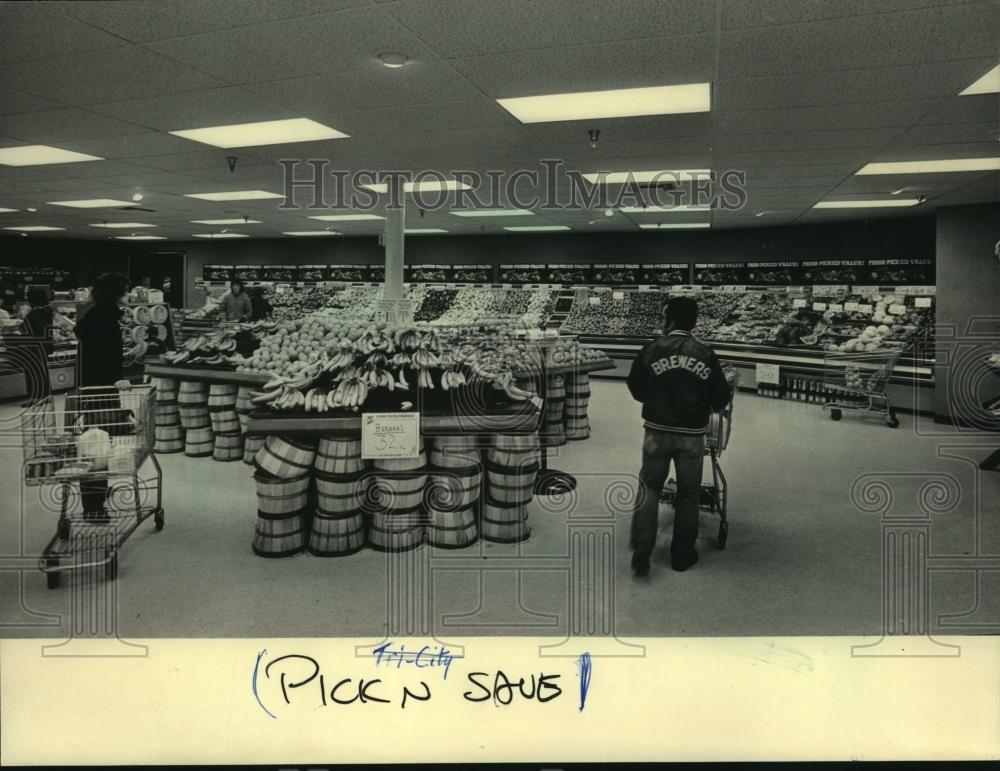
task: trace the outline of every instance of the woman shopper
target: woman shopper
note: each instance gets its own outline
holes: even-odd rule
[[[21,406],[28,407],[51,395],[51,384],[48,368],[48,357],[54,349],[53,332],[56,327],[68,330],[73,329],[73,324],[50,306],[48,290],[38,287],[28,290],[27,299],[30,306],[23,319],[23,339],[15,344],[21,351],[27,391],[27,400]]]
[[[121,308],[130,289],[129,278],[122,273],[104,273],[95,280],[91,295],[93,306],[77,324],[76,331],[79,342],[78,358],[79,364],[77,387],[97,390],[84,392],[81,398],[81,405],[85,411],[85,420],[93,427],[101,427],[101,411],[113,411],[121,407],[117,389],[129,385],[123,378],[123,361],[125,354],[123,350],[120,324]],[[80,483],[85,519],[100,523],[107,523],[109,518],[104,508],[108,490],[107,480],[100,479]]]

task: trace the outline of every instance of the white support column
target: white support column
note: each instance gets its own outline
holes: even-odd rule
[[[412,308],[405,296],[404,282],[405,200],[403,188],[404,180],[397,176],[393,176],[387,180],[388,187],[384,238],[385,258],[384,299],[376,313],[376,320],[391,323],[407,323],[412,321]]]

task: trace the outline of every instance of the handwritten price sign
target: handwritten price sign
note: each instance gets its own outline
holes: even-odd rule
[[[362,423],[362,459],[416,458],[419,454],[420,413],[404,412],[406,413],[364,413]]]

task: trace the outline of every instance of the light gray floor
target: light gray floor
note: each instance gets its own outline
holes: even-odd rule
[[[425,612],[441,637],[480,634],[527,634],[561,638],[577,623],[602,617],[601,588],[599,580],[580,579],[569,571],[569,526],[613,529],[613,625],[618,636],[661,635],[711,636],[880,634],[883,626],[882,525],[879,513],[865,512],[851,501],[852,485],[866,474],[881,478],[893,496],[891,516],[921,517],[920,488],[936,481],[947,492],[942,500],[928,487],[922,501],[934,509],[927,520],[931,556],[1000,554],[1000,474],[977,472],[974,463],[990,452],[1000,437],[960,432],[903,414],[901,428],[892,431],[878,421],[850,418],[832,423],[817,406],[738,395],[732,442],[722,461],[730,484],[730,540],[725,552],[714,549],[715,519],[705,514],[700,564],[684,575],[670,571],[661,547],[648,582],[635,581],[629,570],[627,499],[639,461],[641,426],[637,408],[621,382],[594,382],[591,406],[592,438],[562,447],[552,465],[577,475],[580,482],[575,500],[536,499],[531,506],[532,539],[520,545],[480,544],[460,552],[422,548],[431,559],[408,560],[396,566],[428,565],[432,596],[429,606],[409,606],[417,619]],[[123,548],[117,585],[118,625],[123,638],[229,636],[380,636],[387,626],[387,557],[370,549],[346,558],[322,559],[306,555],[273,561],[257,557],[249,550],[256,515],[254,488],[247,465],[164,455],[166,529],[158,534],[146,523]],[[38,628],[43,613],[67,619],[73,592],[65,586],[49,591],[39,571],[16,572],[18,554],[37,554],[52,534],[56,517],[39,506],[36,487],[23,494],[14,407],[5,406],[0,413],[8,439],[0,475],[0,636],[67,636],[68,623]],[[929,616],[931,630],[973,633],[1000,632],[1000,570],[976,572],[960,563],[929,573]],[[942,628],[942,614],[959,615]],[[496,563],[504,556],[519,556],[518,562]]]

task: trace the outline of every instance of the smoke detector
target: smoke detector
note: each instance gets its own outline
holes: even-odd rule
[[[403,67],[408,61],[408,57],[404,54],[397,52],[383,52],[378,55],[378,58],[381,64],[386,67],[392,69],[397,69]]]

